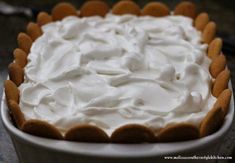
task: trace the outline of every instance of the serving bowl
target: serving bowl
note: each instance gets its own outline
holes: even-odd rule
[[[119,162],[154,162],[158,161],[165,162],[169,162],[168,156],[175,156],[178,158],[185,156],[206,156],[217,155],[219,147],[220,147],[225,134],[229,131],[234,117],[234,100],[232,95],[229,110],[229,111],[224,120],[223,124],[219,130],[213,134],[199,139],[179,142],[159,143],[128,144],[86,143],[72,142],[61,140],[54,140],[35,136],[25,133],[14,126],[14,124],[11,119],[6,102],[5,93],[3,92],[1,104],[1,117],[3,124],[11,138],[15,148],[20,163],[49,163],[53,162],[60,163],[82,163],[101,162],[103,163],[110,162],[114,163]],[[174,162],[183,162],[179,158],[178,160],[174,160]],[[231,82],[229,82],[229,88],[232,90]],[[198,160],[189,160],[196,163]],[[207,160],[199,160],[201,161],[209,161]],[[216,160],[208,160],[212,162]]]

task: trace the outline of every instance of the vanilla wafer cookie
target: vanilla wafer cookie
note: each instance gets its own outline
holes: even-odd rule
[[[65,2],[60,2],[62,3],[58,3],[52,10],[52,19],[55,21],[60,20],[67,16],[78,16],[77,11],[77,10],[72,4]]]
[[[39,37],[41,36],[43,32],[42,31],[39,25],[35,23],[31,22],[29,23],[28,24],[26,30],[28,35],[30,36],[33,41],[34,41]]]
[[[202,137],[207,136],[213,133],[221,126],[223,122],[223,118],[224,116],[223,111],[221,107],[214,107],[213,109],[208,112],[206,116],[203,120],[200,126],[200,136]]]
[[[57,128],[56,128],[52,125],[44,121],[33,119],[32,119],[25,122],[22,127],[22,130],[27,133],[37,136],[48,138],[55,139],[63,139],[63,137]]]
[[[227,69],[223,70],[216,78],[212,89],[212,94],[216,97],[218,97],[220,94],[221,93],[226,89],[228,88],[228,84],[230,77],[230,71]]]
[[[108,142],[110,141],[108,135],[101,129],[95,126],[86,124],[82,124],[73,127],[67,131],[65,135],[65,139],[68,140],[82,142],[92,142],[101,143]]]
[[[208,49],[208,57],[212,59],[220,55],[221,53],[222,48],[223,44],[222,39],[220,38],[216,38],[210,42]]]
[[[25,33],[22,32],[18,34],[17,40],[19,48],[26,52],[28,54],[30,52],[30,48],[31,48],[33,42],[30,36],[29,36]]]
[[[130,14],[135,15],[140,15],[141,11],[140,7],[134,2],[133,1],[123,0],[124,1],[120,1],[114,5],[112,9],[112,13],[118,15]]]
[[[136,124],[129,124],[120,127],[113,132],[111,136],[111,141],[114,143],[136,143],[147,142],[151,142],[155,141],[155,139],[154,132],[148,128],[142,125]]]
[[[169,6],[167,6],[164,4],[160,2],[151,2],[147,4],[146,4],[142,10],[141,13],[141,15],[145,16],[147,15],[151,16],[160,17],[169,15],[170,11],[168,7]]]
[[[212,60],[211,64],[210,65],[209,70],[213,78],[216,78],[219,74],[221,72],[225,69],[226,65],[226,59],[224,55],[222,54],[218,56],[213,59]]]
[[[190,17],[194,19],[196,16],[196,8],[195,4],[192,4],[194,3],[187,1],[185,1],[180,3],[175,7],[174,11],[174,15],[181,15]]]
[[[10,111],[13,116],[15,122],[17,126],[17,127],[21,129],[25,122],[24,114],[22,113],[20,108],[16,101],[10,100],[9,103],[9,107]]]
[[[201,13],[196,17],[195,22],[195,28],[200,31],[203,31],[208,23],[209,21],[209,15],[207,13],[203,12],[204,13]]]
[[[22,49],[16,48],[13,53],[15,62],[16,63],[21,67],[24,68],[26,66],[27,62],[27,55]]]
[[[52,18],[53,17],[46,12],[40,12],[37,16],[37,23],[40,27],[41,26],[45,25],[53,21]]]
[[[10,80],[14,82],[16,85],[17,86],[19,86],[24,80],[24,70],[16,63],[12,63],[10,64],[9,64],[8,68]]]
[[[199,132],[198,128],[193,125],[185,123],[181,123],[179,124],[175,124],[169,125],[160,130],[160,131],[157,136],[158,140],[158,141],[162,142],[166,142],[181,141],[195,139],[199,137]]]
[[[214,38],[216,34],[216,24],[212,21],[208,23],[205,27],[202,33],[202,41],[205,43],[210,44],[211,42]]]
[[[80,15],[81,17],[96,16],[100,16],[104,17],[109,11],[109,6],[103,1],[93,0],[95,1],[88,1],[83,4],[80,10]]]

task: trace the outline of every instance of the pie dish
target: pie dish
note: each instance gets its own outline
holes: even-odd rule
[[[112,143],[140,143],[147,142],[151,143],[184,141],[204,137],[214,133],[221,127],[228,112],[232,92],[228,87],[230,72],[226,66],[226,59],[221,50],[223,41],[219,38],[215,38],[216,30],[216,24],[210,20],[207,13],[196,14],[195,5],[189,2],[183,2],[177,5],[172,14],[166,5],[158,2],[149,3],[141,10],[139,6],[132,1],[121,1],[114,5],[110,12],[108,5],[102,1],[87,1],[78,12],[73,5],[66,3],[59,3],[52,10],[51,15],[44,12],[39,13],[36,23],[29,23],[25,33],[20,33],[17,38],[19,47],[14,52],[15,61],[9,65],[9,79],[4,83],[7,104],[16,126],[23,131],[30,134],[47,138],[81,142]]]
[[[177,155],[185,156],[218,155],[218,149],[223,144],[223,140],[228,132],[233,122],[234,110],[234,101],[232,96],[228,113],[221,128],[215,133],[205,137],[198,139],[187,141],[164,143],[150,143],[128,144],[100,143],[89,143],[75,142],[60,140],[49,139],[36,136],[23,132],[17,128],[10,117],[8,108],[6,102],[5,94],[3,94],[1,105],[1,119],[13,142],[20,163],[28,163],[55,162],[62,163],[66,162],[75,163],[80,162],[87,163],[94,162],[107,163],[130,162],[130,161],[138,163],[145,162],[154,162],[158,161],[163,162],[168,162],[169,160],[164,159],[164,156],[179,156]],[[182,160],[174,160],[174,162],[182,162]],[[229,88],[232,89],[230,81]],[[208,163],[208,160],[203,161]]]

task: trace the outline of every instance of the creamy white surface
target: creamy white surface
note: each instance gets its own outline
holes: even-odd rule
[[[84,18],[68,17],[60,21],[48,24],[42,27],[44,34],[34,42],[28,57],[29,62],[25,68],[25,81],[20,87],[20,106],[27,119],[38,119],[45,120],[54,125],[63,133],[76,124],[86,123],[95,125],[103,129],[109,134],[120,126],[131,123],[143,124],[156,130],[168,124],[182,122],[187,122],[198,126],[215,101],[210,92],[210,85],[211,77],[208,71],[210,61],[205,54],[207,46],[200,43],[201,34],[192,25],[192,19],[181,16],[169,16],[161,18],[147,17],[138,17],[129,15],[121,16],[116,16],[109,14],[106,18],[94,17]]]

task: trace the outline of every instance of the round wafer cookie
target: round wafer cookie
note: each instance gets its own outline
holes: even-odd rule
[[[158,133],[157,137],[160,142],[165,142],[182,141],[195,139],[199,137],[199,132],[198,128],[190,124],[184,123],[178,123],[180,124],[175,124],[169,125],[160,130],[159,135]]]
[[[73,127],[67,131],[65,135],[65,139],[68,140],[82,142],[94,142],[98,143],[109,142],[109,138],[107,134],[101,129],[95,126],[86,124],[80,124],[82,125],[78,125],[74,127]]]
[[[20,109],[19,105],[17,104],[18,103],[12,100],[9,100],[9,107],[10,111],[13,116],[14,120],[16,123],[17,127],[21,129],[24,123],[25,123],[25,119],[23,114]]]
[[[137,143],[148,142],[152,142],[156,140],[155,137],[154,132],[148,128],[142,125],[136,124],[127,124],[129,125],[125,125],[118,128],[112,133],[111,137],[111,141],[114,143]]]
[[[112,9],[112,13],[118,15],[130,14],[135,15],[140,15],[141,11],[140,7],[134,2],[132,1],[127,0],[124,0],[120,1],[114,5]]]
[[[30,48],[31,48],[33,42],[30,36],[29,36],[25,33],[22,32],[18,34],[17,40],[19,48],[26,52],[28,54],[30,52]]]
[[[71,4],[66,2],[63,2],[59,3],[55,6],[54,7],[52,10],[52,19],[55,21],[63,19],[64,17],[71,16],[75,16],[79,15],[77,13],[77,9]]]
[[[56,128],[52,125],[44,121],[33,119],[32,119],[25,122],[22,127],[22,130],[27,133],[37,136],[48,138],[55,139],[63,139],[63,137],[57,128]]]
[[[141,13],[141,15],[145,16],[146,15],[158,17],[169,15],[170,11],[168,7],[169,6],[167,6],[164,4],[160,2],[151,2],[147,4],[146,4],[142,10]]]
[[[226,59],[224,55],[222,54],[218,56],[213,59],[212,60],[211,64],[210,65],[209,70],[213,78],[216,78],[219,74],[221,72],[225,69],[226,65]]]
[[[40,12],[37,16],[37,24],[40,26],[46,25],[47,24],[51,22],[52,22],[52,16],[50,15],[46,12]]]
[[[24,72],[22,68],[16,63],[10,63],[8,67],[9,76],[11,81],[12,81],[16,84],[17,88],[24,80]]]
[[[19,91],[15,83],[10,80],[5,80],[4,83],[5,93],[8,104],[9,104],[10,99],[11,100],[17,102],[15,103],[19,103]]]
[[[228,111],[231,98],[232,94],[231,90],[227,89],[225,89],[218,97],[216,103],[215,101],[214,107],[221,107],[223,111],[224,115],[225,117]]]
[[[184,1],[180,3],[175,7],[174,11],[174,15],[181,15],[193,18],[193,20],[196,16],[196,8],[195,4],[191,3],[193,2]]]
[[[22,49],[16,48],[13,53],[15,62],[16,63],[21,67],[24,68],[27,63],[27,55]]]
[[[30,36],[33,41],[34,41],[39,37],[41,36],[43,32],[42,31],[39,25],[35,23],[31,22],[29,23],[28,24],[26,30],[28,35]]]
[[[80,16],[84,17],[93,16],[100,16],[104,17],[109,11],[109,6],[103,1],[96,0],[92,1],[88,1],[83,4],[80,10]]]
[[[200,126],[200,137],[208,136],[209,135],[213,133],[222,125],[224,117],[223,111],[221,107],[215,107],[209,111],[206,116],[203,120]]]
[[[212,89],[212,95],[216,97],[218,97],[224,90],[228,88],[228,84],[230,77],[230,71],[227,69],[223,70],[216,78]]]
[[[208,23],[210,19],[209,20],[209,15],[207,13],[203,12],[204,13],[201,13],[196,17],[195,22],[195,28],[200,31],[203,31]]]
[[[210,42],[208,49],[208,57],[212,59],[220,55],[223,44],[222,39],[220,38],[216,38]]]
[[[211,42],[214,38],[216,34],[216,24],[212,21],[208,23],[205,27],[202,33],[202,41],[205,43],[210,44]]]

